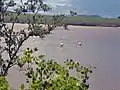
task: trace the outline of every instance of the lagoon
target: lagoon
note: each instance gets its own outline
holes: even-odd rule
[[[120,86],[120,77],[119,79],[120,73],[120,28],[110,27],[95,27],[69,26],[67,27],[71,30],[64,30],[61,26],[60,28],[56,28],[52,33],[52,34],[47,36],[42,40],[38,38],[33,37],[26,41],[22,47],[21,46],[21,51],[28,47],[32,47],[30,48],[36,47],[40,50],[34,54],[37,55],[43,54],[47,55],[47,60],[49,57],[49,59],[53,58],[59,62],[59,63],[63,63],[66,59],[73,59],[78,61],[84,65],[92,65],[98,67],[92,71],[94,72],[90,75],[90,80],[87,82],[90,83],[90,90],[112,90],[113,87],[114,89],[115,90],[119,90]],[[21,72],[18,72],[16,69],[18,68],[12,68],[9,72],[8,79],[11,84],[11,86],[16,88],[20,86],[18,85],[21,83],[25,83],[25,78]],[[26,27],[26,25],[17,24],[16,26],[16,30],[17,30],[23,27]],[[83,46],[78,46],[78,42],[81,40],[83,40],[84,41]],[[60,44],[62,41],[64,44],[64,45],[61,49]]]

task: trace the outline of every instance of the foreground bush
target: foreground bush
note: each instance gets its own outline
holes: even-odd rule
[[[26,83],[28,83],[30,87],[28,88],[31,90],[88,90],[89,88],[89,83],[88,85],[87,81],[89,78],[88,74],[91,73],[92,73],[92,69],[96,67],[88,66],[90,67],[86,67],[82,65],[78,62],[75,61],[71,59],[64,62],[64,65],[58,64],[59,63],[53,60],[45,60],[45,55],[41,55],[37,57],[35,56],[33,56],[34,50],[27,48],[25,52],[24,53],[23,57],[21,58],[21,62],[19,62],[20,70],[21,68],[22,72],[25,72],[26,77],[27,75]],[[9,86],[7,81],[5,77],[3,76],[1,76],[0,79],[0,90],[8,90]],[[24,84],[21,84],[20,90],[26,90]],[[70,72],[74,72],[75,74],[72,73]]]
[[[22,63],[25,71],[26,71],[26,75],[28,79],[26,81],[30,86],[30,90],[88,90],[89,86],[89,84],[87,84],[87,81],[89,78],[88,74],[91,73],[92,73],[92,66],[88,67],[85,67],[80,64],[80,63],[75,61],[71,59],[64,62],[64,65],[61,65],[56,62],[57,61],[51,60],[46,61],[45,59],[45,55],[41,55],[38,57],[36,57],[32,55],[33,51],[28,48],[25,52],[23,57],[20,59],[22,59]],[[22,83],[21,89],[24,90],[24,86]],[[77,75],[72,75],[71,72],[72,71]],[[31,67],[34,65],[36,65],[36,68]]]
[[[9,84],[8,86],[8,82],[5,77],[1,76],[0,77],[0,90],[8,90]]]

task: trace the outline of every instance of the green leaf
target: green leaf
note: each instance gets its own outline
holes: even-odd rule
[[[24,84],[20,84],[22,85],[20,86],[21,90],[24,90],[25,88]]]

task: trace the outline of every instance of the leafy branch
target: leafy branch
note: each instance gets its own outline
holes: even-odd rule
[[[24,3],[23,4],[23,0],[20,1],[21,4],[15,9],[14,8],[14,12],[11,12],[11,15],[9,15],[10,18],[10,16],[15,17],[10,19],[12,24],[10,28],[7,24],[7,23],[4,22],[6,17],[8,16],[8,14],[9,10],[8,12],[9,7],[13,7],[17,5],[16,4],[13,0],[11,0],[8,2],[2,0],[0,2],[0,10],[2,14],[0,14],[1,15],[0,18],[1,21],[0,35],[2,41],[6,41],[5,42],[6,45],[1,48],[2,53],[6,52],[7,51],[9,57],[8,60],[4,60],[4,64],[2,61],[1,68],[1,75],[6,76],[8,73],[9,68],[11,68],[14,64],[15,66],[16,61],[20,60],[18,56],[16,55],[18,54],[21,47],[26,40],[28,40],[29,37],[34,36],[39,36],[42,40],[46,35],[51,34],[51,31],[54,30],[55,27],[59,25],[57,23],[61,23],[61,22],[63,19],[62,17],[60,22],[60,19],[56,24],[51,24],[43,23],[47,26],[46,27],[42,27],[44,26],[40,24],[42,23],[38,23],[38,19],[36,18],[45,18],[43,17],[39,17],[41,16],[37,14],[42,10],[46,12],[52,9],[49,7],[40,0],[28,0]],[[15,27],[16,20],[20,20],[20,15],[23,15],[23,13],[26,17],[31,15],[32,16],[32,20],[31,22],[31,18],[26,18],[28,19],[26,23],[28,24],[28,28],[26,29],[24,28],[21,30],[16,31],[14,27]],[[54,22],[59,19],[60,17],[54,20],[53,18],[53,22]],[[28,14],[29,12],[33,14]],[[1,59],[2,60],[3,60],[2,56]],[[4,7],[4,12],[3,10]],[[5,50],[2,50],[3,49]]]
[[[23,66],[26,66],[25,73],[26,71],[26,76],[29,78],[25,81],[28,83],[29,83],[30,87],[31,90],[88,90],[89,86],[89,83],[88,85],[87,81],[89,78],[88,74],[91,73],[92,73],[92,69],[96,67],[88,66],[90,67],[86,67],[82,65],[78,62],[75,61],[71,59],[64,62],[64,65],[61,65],[56,62],[53,60],[45,60],[45,55],[41,55],[37,57],[33,56],[34,50],[27,48],[24,53],[23,57],[21,59]],[[71,73],[71,71],[74,71],[77,75],[78,76],[73,76]],[[36,68],[31,66],[33,65],[31,64],[35,64],[36,66]],[[25,87],[22,83],[22,87],[23,85],[25,90]]]

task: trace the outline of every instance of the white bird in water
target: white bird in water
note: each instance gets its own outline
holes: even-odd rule
[[[79,44],[77,45],[82,46],[83,41],[81,41],[77,43]]]
[[[61,41],[60,46],[63,47],[64,45],[63,41],[62,43]]]

